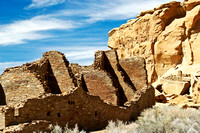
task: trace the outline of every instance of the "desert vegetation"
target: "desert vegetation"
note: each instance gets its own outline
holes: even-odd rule
[[[148,133],[196,133],[200,132],[200,110],[194,109],[184,109],[180,108],[177,106],[154,106],[153,108],[147,109],[141,113],[141,116],[135,122],[127,123],[120,121],[115,122],[111,121],[109,123],[105,130],[106,133]],[[55,126],[51,126],[51,132],[54,133],[84,133],[84,131],[79,131],[77,126],[73,129],[69,129],[66,125],[66,127],[67,128],[63,129],[57,125]]]

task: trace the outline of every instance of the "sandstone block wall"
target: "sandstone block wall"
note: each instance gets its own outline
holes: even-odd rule
[[[70,93],[71,90],[74,86],[75,88],[75,82],[74,80],[76,79],[73,79],[73,75],[70,70],[69,63],[63,54],[56,51],[52,51],[45,53],[43,56],[48,59],[51,66],[52,71],[59,85],[59,87],[62,93],[66,93],[66,94]]]
[[[5,110],[5,125],[10,126],[16,124],[24,123],[35,120],[45,120],[50,121],[53,125],[57,124],[63,127],[68,123],[69,127],[73,127],[77,123],[79,127],[80,127],[86,130],[97,130],[103,128],[107,125],[109,120],[118,120],[127,121],[136,119],[140,112],[145,108],[151,107],[154,103],[152,99],[154,97],[153,92],[154,94],[154,89],[150,87],[147,89],[143,89],[143,91],[138,91],[136,95],[134,96],[133,101],[130,101],[130,105],[127,107],[121,108],[117,106],[110,105],[105,103],[96,96],[92,96],[87,94],[82,88],[78,88],[72,93],[68,95],[50,95],[42,96],[37,99],[30,99],[23,103],[18,107],[9,108]]]
[[[126,74],[127,74],[131,81],[134,86],[135,86],[136,90],[139,90],[147,86],[148,85],[147,80],[147,72],[145,67],[146,67],[144,58],[138,57],[133,57],[135,58],[120,59],[119,62],[120,65]]]
[[[40,81],[36,76],[37,76],[36,74],[32,73],[28,70],[25,70],[24,72],[23,68],[16,68],[4,73],[1,77],[1,83],[6,97],[6,101],[7,105],[12,106],[21,102],[26,99],[35,97],[39,96],[40,93],[44,93],[45,91],[45,89],[43,85]]]
[[[25,123],[37,120],[43,120],[48,121],[55,125],[58,124],[64,128],[67,122],[71,128],[77,123],[79,127],[88,130],[95,130],[103,128],[107,125],[109,120],[120,120],[127,121],[136,119],[140,112],[144,109],[153,106],[155,103],[154,89],[150,86],[148,86],[144,59],[136,57],[128,60],[122,60],[118,59],[117,52],[112,50],[108,51],[98,51],[96,54],[94,64],[90,66],[80,66],[77,64],[70,64],[62,53],[55,51],[51,51],[44,54],[41,60],[21,66],[7,69],[1,76],[2,91],[5,93],[6,103],[7,106],[1,106],[0,116],[2,119],[0,122],[0,129],[17,124],[27,125]],[[126,64],[128,68],[125,67]]]
[[[83,77],[85,81],[85,83],[90,94],[95,96],[99,96],[100,98],[106,102],[110,103],[114,105],[119,105],[118,93],[119,93],[117,89],[114,86],[111,77],[105,72],[101,71],[97,71],[93,70],[94,71],[85,72],[83,73]]]

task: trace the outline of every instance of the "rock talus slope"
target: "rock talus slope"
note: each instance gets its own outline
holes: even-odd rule
[[[170,69],[180,64],[185,66],[190,65],[198,64],[200,61],[200,56],[199,52],[200,46],[199,47],[200,37],[200,0],[190,0],[188,1],[184,1],[183,3],[174,1],[160,6],[151,10],[146,11],[139,14],[136,19],[129,20],[126,24],[124,24],[118,28],[116,28],[109,32],[109,37],[108,46],[113,49],[117,51],[119,58],[127,58],[137,56],[144,57],[146,62],[146,66],[148,73],[148,80],[151,84],[164,74]]]

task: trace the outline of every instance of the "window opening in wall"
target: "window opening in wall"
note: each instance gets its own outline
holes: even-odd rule
[[[97,116],[97,111],[95,111],[95,116]]]
[[[19,116],[19,109],[17,108],[15,108],[14,112],[14,116]]]
[[[57,113],[57,117],[61,117],[61,114],[59,113]]]
[[[47,116],[50,116],[51,112],[49,112],[51,111],[47,112]]]
[[[68,101],[68,104],[71,105],[75,105],[75,101]]]

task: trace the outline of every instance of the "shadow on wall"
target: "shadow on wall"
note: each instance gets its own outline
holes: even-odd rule
[[[0,83],[0,105],[6,105],[6,99],[4,91]]]

